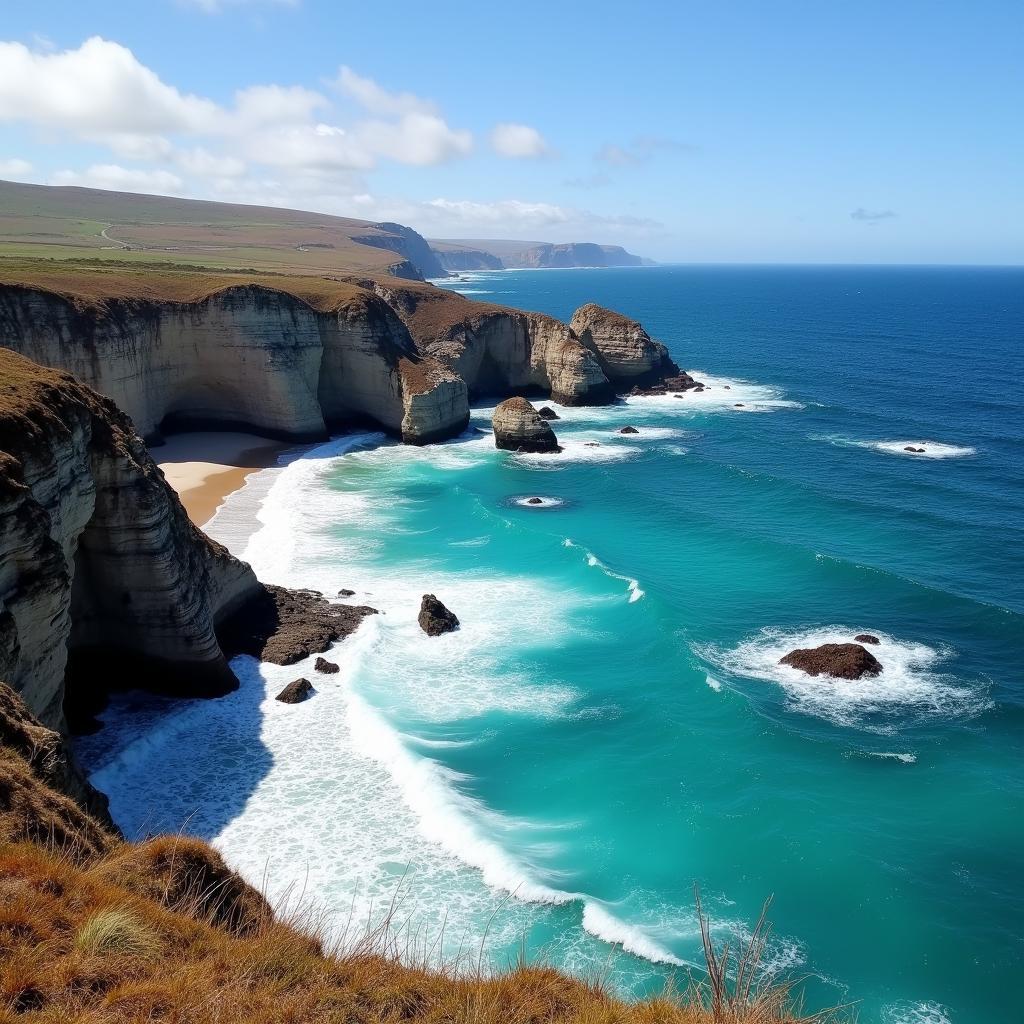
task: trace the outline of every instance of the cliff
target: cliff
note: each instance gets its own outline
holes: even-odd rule
[[[0,679],[7,681],[46,725],[61,729],[65,720],[65,679],[71,704],[92,705],[106,689],[144,679],[147,686],[184,694],[227,692],[237,686],[215,634],[218,624],[263,590],[249,568],[193,526],[126,416],[115,405],[64,373],[42,368],[11,352],[0,349]]]
[[[507,267],[538,268],[591,268],[637,266],[645,265],[643,259],[628,252],[620,246],[609,246],[586,242],[552,244],[548,243],[528,249],[504,261]]]
[[[503,269],[504,265],[499,257],[490,252],[479,249],[459,246],[441,242],[431,242],[430,246],[437,259],[445,271],[456,273],[464,271],[483,270],[498,270]]]
[[[585,347],[594,352],[602,370],[613,384],[623,389],[634,387],[647,387],[661,380],[678,375],[680,371],[663,344],[652,339],[639,322],[590,302],[574,312],[570,326]]]
[[[353,236],[353,241],[363,245],[385,248],[402,255],[415,268],[417,277],[423,278],[448,276],[436,254],[422,236],[411,228],[393,222],[383,222],[371,226],[375,233]],[[415,276],[396,272],[395,276],[406,277]]]
[[[487,239],[477,240],[430,240],[430,246],[443,266],[450,271],[492,269],[640,267],[654,265],[652,261],[629,252],[617,245],[604,245],[590,242],[556,243]]]
[[[349,423],[369,421],[416,444],[461,432],[468,417],[465,384],[440,364],[422,358],[396,314],[371,292],[342,282],[297,278],[210,276],[155,274],[141,284],[129,276],[81,270],[76,274],[23,275],[22,282],[0,285],[0,343],[41,364],[65,369],[116,402],[148,440],[157,441],[162,430],[236,427],[287,440],[312,442]]]

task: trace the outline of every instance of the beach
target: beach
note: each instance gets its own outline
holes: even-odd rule
[[[176,491],[192,521],[198,526],[203,526],[210,520],[228,496],[243,486],[247,477],[255,471],[276,465],[280,454],[294,446],[244,432],[189,432],[168,437],[165,444],[152,449],[151,453],[171,487]]]

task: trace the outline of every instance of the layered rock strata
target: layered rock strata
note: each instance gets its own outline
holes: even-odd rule
[[[91,693],[134,683],[184,694],[226,692],[237,685],[216,635],[217,625],[263,591],[250,569],[195,528],[126,416],[110,402],[64,373],[42,368],[11,352],[0,349],[0,673],[46,726],[64,728],[65,673],[78,684],[73,699],[88,700]]]
[[[680,375],[680,369],[671,358],[666,347],[652,338],[639,322],[590,302],[574,312],[570,326],[582,344],[594,353],[603,372],[616,387],[623,390],[633,387],[646,388]]]
[[[555,453],[561,450],[551,426],[524,397],[513,397],[501,403],[495,410],[492,420],[496,447],[503,450],[533,453]]]

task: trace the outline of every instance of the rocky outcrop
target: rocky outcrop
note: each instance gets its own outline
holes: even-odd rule
[[[429,636],[438,636],[458,629],[460,624],[456,615],[452,612],[433,594],[425,594],[422,599],[418,618],[418,622],[422,630]]]
[[[537,410],[538,414],[542,419],[550,421],[555,421],[560,419],[559,415],[552,409],[548,406],[543,406]]]
[[[111,403],[66,374],[40,367],[11,352],[0,349],[0,673],[46,726],[63,729],[66,673],[69,705],[89,702],[107,689],[139,683],[181,694],[223,693],[237,686],[216,635],[216,626],[262,591],[250,569],[194,527],[127,418]]]
[[[650,262],[629,252],[620,246],[604,245],[587,242],[559,243],[544,243],[505,258],[504,262],[506,267],[537,268],[586,268],[641,266]]]
[[[551,427],[525,398],[513,397],[501,403],[495,410],[492,420],[496,448],[504,450],[537,453],[555,453],[561,450]]]
[[[877,675],[882,671],[882,666],[873,655],[858,643],[827,643],[816,648],[800,649],[794,650],[780,659],[780,663],[796,668],[812,676],[826,675],[831,677],[851,680]]]
[[[189,428],[237,428],[298,442],[326,439],[328,431],[355,422],[376,424],[414,444],[461,432],[468,417],[467,388],[447,367],[421,356],[395,312],[370,292],[339,282],[317,308],[295,294],[254,283],[222,288],[188,302],[131,298],[84,302],[36,288],[14,285],[0,286],[0,343],[42,364],[66,370],[114,401],[148,440],[157,440],[162,430]]]
[[[639,429],[631,425],[627,425],[619,429],[618,433],[622,434],[633,435],[639,434]]]
[[[222,623],[219,629],[219,636],[225,648],[232,653],[242,653],[279,665],[289,665],[326,651],[335,643],[354,632],[366,616],[376,614],[376,608],[329,603],[320,593],[310,590],[291,590],[273,585],[261,586],[259,593],[250,599],[239,612]]]
[[[413,229],[393,222],[382,222],[371,226],[375,233],[364,235],[355,235],[352,240],[357,243],[390,250],[406,258],[420,278],[439,278],[447,276],[447,272],[425,239]],[[391,272],[397,276],[406,275],[393,267]]]
[[[862,633],[854,637],[854,641],[862,644],[879,645],[880,641],[877,636],[870,634]]]
[[[299,678],[287,684],[274,698],[278,701],[287,704],[297,704],[306,700],[313,692],[313,688],[309,680],[303,678]]]
[[[590,302],[574,312],[570,326],[583,344],[594,352],[605,375],[615,384],[625,389],[631,387],[648,387],[679,375],[680,371],[663,344],[653,340],[639,322]]]
[[[340,666],[336,663],[330,661],[322,657],[318,657],[315,662],[315,670],[324,674],[337,674],[340,670]]]

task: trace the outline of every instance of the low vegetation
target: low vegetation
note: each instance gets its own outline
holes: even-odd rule
[[[440,968],[403,963],[388,920],[338,949],[330,946],[317,922],[294,912],[275,915],[261,895],[231,871],[216,852],[195,838],[160,837],[136,844],[123,842],[49,784],[13,745],[0,744],[0,1024],[126,1024],[150,1020],[187,1024],[392,1024],[401,1020],[435,1024],[778,1024],[812,1020],[795,1015],[787,989],[760,989],[755,981],[765,933],[763,923],[737,956],[716,948],[705,930],[708,978],[656,999],[630,1004],[615,998],[602,982],[573,979],[547,966],[521,963],[502,973],[487,973],[476,956]],[[8,705],[13,692],[0,684]]]

